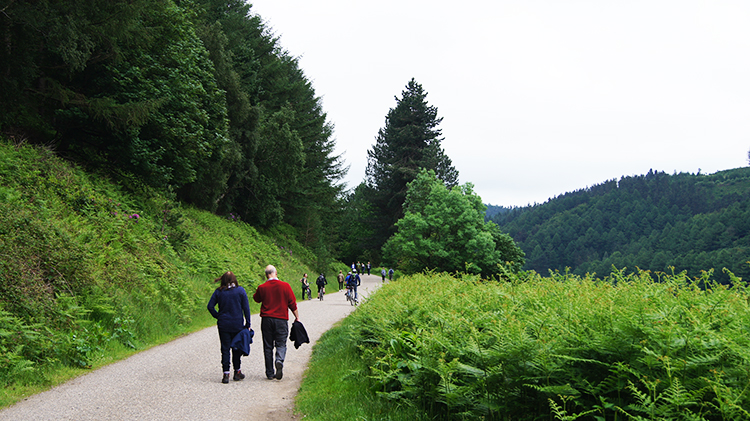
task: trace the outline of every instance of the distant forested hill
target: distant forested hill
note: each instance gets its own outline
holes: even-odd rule
[[[690,276],[698,276],[702,270],[715,269],[717,279],[727,283],[731,277],[721,269],[726,268],[738,276],[750,281],[750,168],[739,168],[708,175],[682,173],[671,175],[661,172],[612,180],[551,199],[543,204],[520,208],[494,215],[491,219],[513,237],[526,254],[527,262],[525,267],[542,273],[569,268],[576,274],[593,273],[604,277],[613,267],[668,272],[672,266],[678,272],[686,270]]]
[[[490,220],[497,215],[504,214],[511,211],[516,208],[510,208],[506,207],[487,204],[487,209],[485,213],[485,220],[489,221]]]

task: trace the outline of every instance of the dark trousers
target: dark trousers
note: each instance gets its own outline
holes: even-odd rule
[[[284,363],[287,346],[287,339],[289,335],[288,324],[288,320],[268,317],[261,317],[261,330],[263,341],[263,345],[266,373],[266,377],[273,377],[275,373],[275,360]],[[274,357],[274,348],[276,349],[275,358]]]
[[[235,332],[231,331],[219,330],[219,336],[221,345],[222,365],[223,372],[227,372],[230,371],[230,351],[231,349],[232,364],[235,370],[239,370],[241,362],[240,358],[242,354],[239,350],[235,350],[230,348],[231,341],[240,331]]]

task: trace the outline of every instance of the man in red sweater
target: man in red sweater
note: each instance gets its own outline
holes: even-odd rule
[[[287,338],[289,334],[288,321],[288,311],[291,310],[295,317],[295,321],[299,320],[298,311],[294,294],[290,285],[278,279],[276,268],[269,264],[265,270],[267,281],[259,286],[253,296],[255,302],[261,303],[260,315],[261,319],[261,328],[265,361],[266,375],[269,380],[276,379],[281,380],[283,376],[283,364],[285,359]],[[276,348],[275,361],[274,360],[274,347]]]

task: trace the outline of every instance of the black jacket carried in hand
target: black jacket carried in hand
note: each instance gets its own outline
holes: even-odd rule
[[[295,321],[292,325],[290,333],[290,340],[294,342],[295,349],[297,349],[304,343],[310,343],[308,335],[304,327],[301,322]]]

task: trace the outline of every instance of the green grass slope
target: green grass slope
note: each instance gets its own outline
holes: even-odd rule
[[[185,207],[132,181],[118,184],[85,172],[56,157],[53,152],[22,145],[14,145],[2,140],[0,144],[0,388],[0,405],[4,406],[85,371],[214,323],[205,307],[215,285],[212,280],[228,270],[235,272],[241,284],[251,291],[263,278],[263,268],[268,264],[276,265],[282,278],[291,281],[312,270],[314,257],[281,228],[264,234],[232,217],[222,217]]]

